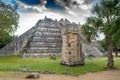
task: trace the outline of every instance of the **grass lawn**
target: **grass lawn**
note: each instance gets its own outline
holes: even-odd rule
[[[55,71],[56,74],[61,74],[61,72],[66,72],[70,74],[71,75],[78,75],[90,72],[95,72],[99,71],[106,70],[107,60],[108,59],[104,57],[100,58],[97,58],[92,60],[86,59],[85,61],[85,65],[83,66],[79,66],[71,67],[60,65],[60,58],[57,58],[57,60],[52,60],[48,58],[23,58],[16,56],[10,56],[6,57],[0,57],[0,71],[19,71],[19,67],[20,68],[24,66],[27,68],[33,68],[31,69],[36,70],[42,72],[45,70],[54,71]],[[114,57],[115,67],[120,68],[120,58],[115,58]]]

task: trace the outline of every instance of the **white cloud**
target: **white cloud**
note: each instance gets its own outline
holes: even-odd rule
[[[97,33],[98,37],[95,39],[99,40],[103,40],[105,37],[104,33],[99,32]]]
[[[20,17],[19,22],[19,27],[16,33],[14,34],[19,35],[21,35],[22,34],[29,29],[34,26],[35,26],[35,25],[39,19],[44,19],[45,15],[46,16],[53,19],[60,19],[64,17],[60,15],[52,12],[46,11],[47,12],[37,13],[32,12],[34,13],[19,13]]]
[[[31,9],[35,12],[41,12],[47,9],[45,7],[46,1],[44,1],[44,2],[41,6],[40,4],[38,5],[31,5],[33,6],[29,5],[25,5],[27,4],[21,2],[17,0],[18,6],[20,10],[25,10],[23,11],[27,10],[26,11],[29,9]]]
[[[19,13],[20,17],[19,22],[19,27],[16,33],[14,34],[19,35],[20,35],[35,25],[35,23],[40,19],[37,18],[38,14],[33,13],[35,14],[31,13],[29,13],[23,14],[24,13]]]
[[[83,4],[84,2],[84,0],[72,0],[75,1],[80,4]]]
[[[88,10],[89,7],[85,4],[79,7],[83,9],[85,10]]]
[[[83,4],[82,3],[84,2],[79,2],[79,0],[75,0],[81,4],[81,5],[77,7],[75,7],[72,5],[73,7],[72,8],[68,8],[68,9],[62,11],[54,10],[46,8],[45,9],[45,4],[48,2],[44,2],[44,3],[43,5],[39,5],[29,6],[25,4],[18,1],[17,1],[19,4],[20,9],[25,9],[23,10],[31,9],[35,11],[31,12],[27,12],[25,13],[19,12],[20,18],[19,25],[20,27],[15,34],[18,35],[20,35],[32,27],[35,26],[35,25],[39,19],[43,19],[46,15],[48,18],[57,19],[58,19],[58,20],[62,18],[66,18],[72,22],[77,22],[75,23],[80,22],[82,24],[85,22],[86,18],[86,17],[90,16],[90,11],[87,5]],[[94,4],[89,4],[90,9],[91,7],[91,6]],[[47,0],[43,0],[45,1]],[[81,0],[83,1],[85,0]]]

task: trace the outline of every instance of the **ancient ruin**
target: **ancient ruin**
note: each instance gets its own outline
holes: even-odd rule
[[[1,49],[0,50],[0,56],[18,55],[19,55],[23,57],[47,57],[52,54],[57,55],[55,56],[60,56],[62,52],[62,36],[65,37],[63,36],[69,35],[73,35],[73,36],[75,39],[78,35],[79,34],[80,37],[76,44],[78,43],[79,46],[81,45],[79,45],[79,41],[81,43],[82,47],[82,54],[83,52],[85,56],[86,56],[90,54],[92,54],[96,56],[102,56],[103,54],[102,50],[98,44],[91,43],[90,45],[85,44],[84,41],[84,36],[80,33],[82,32],[80,32],[77,34],[75,33],[63,35],[60,33],[62,32],[66,29],[64,29],[66,25],[69,25],[70,28],[68,28],[74,31],[74,27],[70,27],[71,26],[77,26],[79,27],[78,31],[80,31],[80,28],[81,27],[80,24],[72,23],[68,20],[66,19],[62,19],[58,21],[57,20],[53,20],[49,18],[46,18],[45,16],[45,18],[38,21],[36,25],[20,36],[10,43],[6,45],[6,46]],[[77,51],[79,52],[81,50]],[[81,48],[79,47],[79,49]]]
[[[62,32],[62,57],[61,64],[73,66],[74,65],[83,65],[84,63],[84,56],[82,52],[82,48],[80,47],[82,47],[80,42],[80,38],[79,31],[80,33],[79,29],[80,30],[78,25],[77,25],[73,23],[74,24],[68,24],[63,27]]]

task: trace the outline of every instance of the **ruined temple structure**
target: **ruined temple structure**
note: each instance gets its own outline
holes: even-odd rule
[[[73,23],[72,24],[68,24],[63,27],[62,28],[62,59],[61,57],[62,61],[61,59],[61,64],[72,66],[77,65],[83,65],[84,63],[84,56],[82,52],[82,48],[80,47],[82,47],[80,41],[80,36],[81,38],[79,26]]]
[[[73,33],[67,34],[70,32],[66,32],[68,33],[62,35],[62,34],[60,33],[64,31],[64,27],[68,25],[70,26],[71,24],[71,28],[68,28],[74,31],[75,31],[73,26],[81,26],[78,24],[69,22],[67,19],[62,19],[58,21],[57,20],[53,20],[49,18],[45,17],[44,19],[40,19],[36,24],[36,25],[20,36],[10,43],[6,45],[6,46],[1,49],[0,50],[0,56],[18,55],[19,55],[23,57],[46,57],[52,54],[57,55],[55,56],[60,56],[62,51],[62,36],[65,37],[66,35],[70,36],[72,35],[74,39],[74,43],[75,47],[79,46],[79,47],[75,49],[78,50],[78,53],[76,52],[75,54],[81,54],[80,50],[78,49],[81,49],[80,46],[79,42],[80,42],[82,46],[82,53],[86,54],[84,55],[94,54],[96,56],[103,55],[100,48],[96,45],[92,44],[88,46],[85,43],[84,45],[84,40],[83,36],[79,33],[79,35],[75,33],[71,32]],[[78,40],[77,37],[77,36],[80,36]],[[82,59],[79,56],[77,57],[80,59]],[[71,38],[68,39],[72,39],[72,36]],[[77,46],[75,45],[76,43],[77,45]],[[80,31],[79,29],[77,30]],[[66,29],[68,29],[67,27]],[[72,45],[71,43],[70,45]],[[72,54],[72,51],[71,52]]]

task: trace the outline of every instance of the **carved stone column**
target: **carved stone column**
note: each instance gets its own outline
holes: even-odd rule
[[[71,30],[72,31],[68,31],[69,29],[66,28],[66,32],[64,28],[64,31],[62,35],[62,59],[61,57],[62,61],[61,59],[61,64],[72,66],[77,65],[83,65],[84,64],[84,60],[83,55],[81,49],[80,39],[79,36],[78,32],[73,30],[74,31]]]

